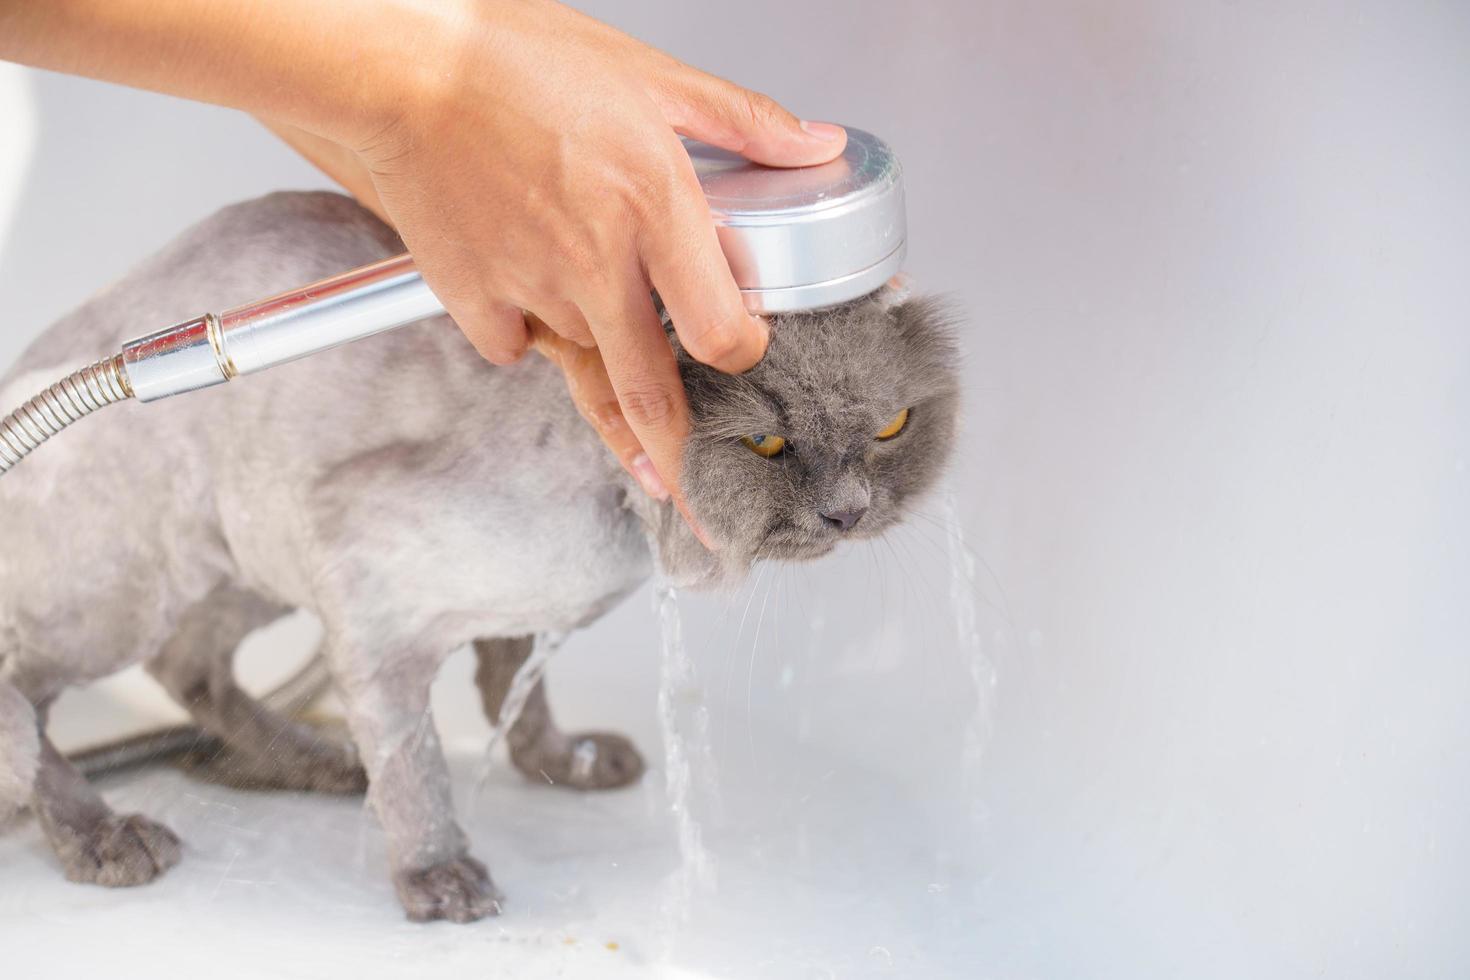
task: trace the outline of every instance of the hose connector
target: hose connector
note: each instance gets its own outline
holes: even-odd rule
[[[176,394],[197,390],[228,381],[235,373],[224,351],[218,318],[210,313],[128,342],[123,348],[121,356],[133,394],[140,402],[148,402]]]

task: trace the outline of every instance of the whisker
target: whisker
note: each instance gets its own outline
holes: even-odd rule
[[[722,724],[721,746],[723,751],[728,744],[729,733],[734,728],[730,716],[730,708],[735,660],[740,646],[746,621],[761,580],[766,572],[766,564],[762,563],[755,577],[751,581],[750,590],[730,654],[725,658],[721,714]]]
[[[982,601],[1000,616],[1010,626],[1014,625],[1009,608],[1009,600],[1001,580],[985,557],[965,540],[961,529],[954,525],[917,510],[913,510],[905,513],[922,518],[942,531],[966,552],[984,569],[988,578],[999,594],[1000,604],[998,605],[982,592],[979,594]],[[911,524],[907,527],[917,534],[927,545],[948,553],[949,540],[942,544],[934,541],[916,525]]]

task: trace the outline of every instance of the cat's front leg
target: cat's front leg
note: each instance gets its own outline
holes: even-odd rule
[[[446,653],[438,651],[417,651],[401,646],[390,649],[359,636],[333,631],[328,644],[329,661],[369,779],[368,797],[386,833],[394,885],[409,919],[416,921],[443,919],[466,923],[500,912],[501,896],[483,865],[469,854],[466,836],[454,820],[449,773],[431,713],[429,697],[431,683]]]
[[[544,678],[536,682],[506,737],[510,758],[518,770],[535,782],[581,790],[611,789],[629,785],[642,777],[645,767],[641,754],[627,737],[610,732],[563,733],[554,722],[544,689]],[[480,639],[473,643],[478,663],[476,679],[486,717],[494,725],[502,724],[501,709],[520,667],[532,653],[535,640],[531,637]]]

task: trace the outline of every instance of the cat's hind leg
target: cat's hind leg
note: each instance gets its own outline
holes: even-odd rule
[[[234,651],[250,632],[277,619],[288,610],[228,584],[220,587],[185,613],[173,637],[145,667],[212,737],[183,759],[186,768],[204,778],[237,788],[278,789],[335,793],[360,793],[366,789],[366,775],[350,742],[275,712],[239,687],[233,672]]]
[[[640,779],[646,767],[634,743],[620,734],[604,732],[563,733],[556,725],[548,705],[543,679],[538,680],[514,724],[505,736],[513,764],[527,777],[538,782],[583,790],[611,789],[628,785]],[[473,643],[478,662],[476,679],[486,718],[499,725],[501,709],[516,673],[532,652],[534,640],[530,637],[503,639],[482,639]]]

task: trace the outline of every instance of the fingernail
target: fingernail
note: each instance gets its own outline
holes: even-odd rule
[[[631,461],[631,468],[636,479],[647,494],[657,500],[664,501],[669,499],[670,493],[646,453],[640,453]]]
[[[831,123],[802,120],[800,124],[802,129],[809,134],[819,139],[830,142],[841,139],[845,134],[844,129],[840,126]]]

